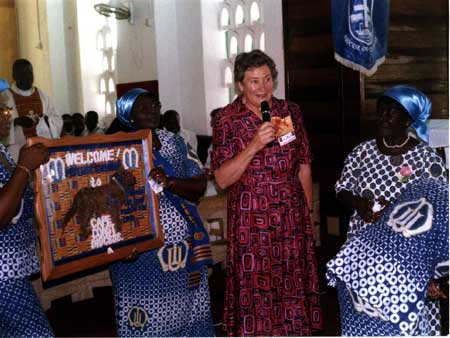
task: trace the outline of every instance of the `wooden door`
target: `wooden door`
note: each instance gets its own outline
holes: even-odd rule
[[[12,76],[12,65],[18,56],[17,33],[17,27],[15,7],[14,0],[0,0],[0,39],[2,46],[1,45],[0,62],[0,78],[7,79],[10,84],[13,81]]]
[[[286,82],[286,97],[300,105],[304,118],[314,158],[312,165],[314,181],[320,183],[320,204],[322,229],[326,224],[326,216],[339,216],[338,204],[335,198],[334,185],[340,174],[345,157],[351,149],[359,142],[360,92],[360,82],[359,73],[342,66],[335,61],[332,39],[331,22],[331,2],[327,0],[283,0],[283,12]]]
[[[373,138],[375,134],[376,106],[376,99],[385,90],[394,85],[401,84],[414,86],[425,93],[432,102],[432,111],[431,118],[438,119],[448,119],[449,115],[448,102],[448,40],[449,4],[448,0],[434,0],[430,2],[419,0],[390,1],[390,22],[388,40],[388,48],[385,62],[379,68],[373,76],[364,78],[364,85],[363,106],[361,120],[361,129],[365,139]]]

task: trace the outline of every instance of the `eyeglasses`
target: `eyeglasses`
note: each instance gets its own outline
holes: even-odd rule
[[[12,109],[8,107],[5,106],[5,107],[0,108],[0,119],[5,120],[9,120],[12,114]]]

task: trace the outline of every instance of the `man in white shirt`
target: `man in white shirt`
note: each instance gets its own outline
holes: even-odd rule
[[[187,129],[181,128],[180,121],[180,117],[177,111],[173,110],[167,110],[161,117],[161,126],[167,130],[180,135],[191,148],[190,150],[194,151],[196,154],[198,143],[196,134],[192,131]]]
[[[81,136],[85,136],[95,134],[104,134],[104,130],[98,126],[98,113],[95,111],[90,110],[86,113],[85,118],[85,122],[86,128]]]
[[[14,82],[9,89],[5,90],[2,94],[2,100],[8,107],[12,108],[12,116],[14,123],[14,128],[11,128],[8,144],[8,149],[15,159],[17,160],[19,149],[26,143],[26,139],[30,137],[37,136],[48,138],[59,138],[62,129],[63,121],[60,115],[56,110],[53,103],[48,96],[41,90],[33,85],[34,79],[33,68],[30,62],[25,59],[17,59],[13,65],[13,76]]]

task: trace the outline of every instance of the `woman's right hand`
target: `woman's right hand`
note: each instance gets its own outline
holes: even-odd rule
[[[36,169],[42,164],[46,163],[49,159],[49,155],[48,148],[44,145],[42,143],[38,143],[30,146],[25,146],[21,148],[19,153],[18,164],[32,171]]]
[[[256,134],[255,135],[252,140],[252,143],[257,151],[263,149],[266,145],[274,140],[275,140],[274,128],[270,122],[264,122],[257,130]]]
[[[367,223],[374,223],[379,216],[378,213],[374,213],[372,208],[373,208],[374,201],[368,199],[368,198],[357,196],[353,198],[355,198],[355,208],[357,212],[358,215]]]

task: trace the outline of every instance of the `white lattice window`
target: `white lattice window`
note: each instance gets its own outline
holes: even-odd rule
[[[219,21],[220,29],[225,33],[226,52],[223,56],[223,60],[221,69],[222,75],[222,85],[228,89],[229,99],[229,103],[233,100],[235,96],[233,73],[233,66],[236,55],[241,52],[248,52],[255,49],[259,49],[264,50],[265,45],[264,36],[264,31],[262,7],[262,0],[224,0],[219,12]]]

